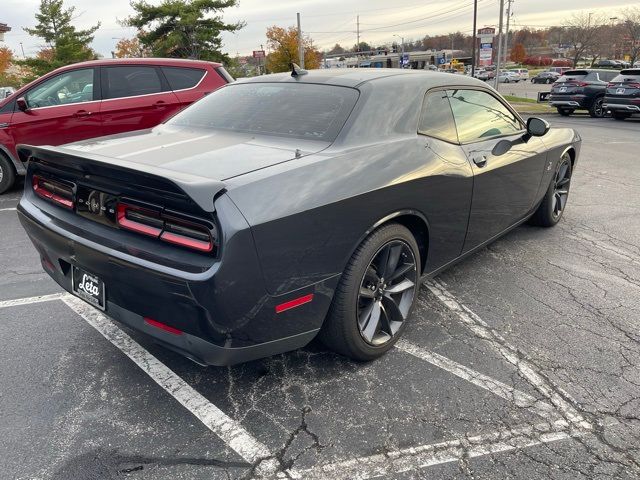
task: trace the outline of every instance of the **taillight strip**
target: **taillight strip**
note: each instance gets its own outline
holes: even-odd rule
[[[72,210],[74,207],[74,203],[72,199],[65,198],[55,193],[41,185],[41,181],[45,181],[43,178],[37,175],[32,175],[32,186],[35,193],[42,198],[50,200],[59,205]],[[56,182],[46,179],[46,181],[58,188],[61,190],[68,188]],[[69,195],[72,196],[73,192],[69,188]]]
[[[203,226],[184,220],[177,219],[173,216],[169,216],[165,217],[162,213],[158,212],[149,211],[145,209],[123,203],[118,203],[116,208],[117,214],[116,213],[117,224],[122,228],[159,239],[165,242],[206,253],[213,251],[214,247],[214,242],[210,232]],[[136,221],[126,215],[130,212],[135,212]],[[181,225],[183,228],[181,234],[170,230],[179,228]],[[188,235],[188,230],[193,230],[193,236]],[[148,223],[144,223],[145,217],[148,217]],[[196,238],[193,237],[198,236],[208,239]],[[183,222],[183,225],[177,222]],[[147,224],[154,223],[155,225]]]

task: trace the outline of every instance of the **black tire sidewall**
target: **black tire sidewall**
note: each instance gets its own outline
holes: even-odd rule
[[[371,233],[363,242],[353,255],[337,290],[327,321],[334,324],[335,330],[342,333],[344,345],[337,345],[326,335],[320,337],[326,345],[356,360],[367,361],[380,357],[394,345],[402,334],[413,311],[419,291],[420,283],[420,252],[415,239],[407,228],[399,224],[388,224]],[[407,318],[390,341],[380,346],[372,346],[363,339],[358,328],[357,309],[360,284],[369,265],[379,250],[386,244],[395,240],[400,240],[408,245],[414,255],[417,270],[416,287],[413,301],[408,313]],[[335,307],[338,303],[343,303],[344,307],[341,311]]]
[[[2,169],[2,179],[0,182],[0,194],[4,193],[10,189],[13,185],[15,181],[15,173],[13,167],[8,159],[4,155],[0,154],[0,169]]]

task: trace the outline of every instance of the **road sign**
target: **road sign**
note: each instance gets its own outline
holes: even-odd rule
[[[257,51],[253,51],[253,57],[256,58],[264,58],[265,56],[265,51],[263,50],[255,50]]]

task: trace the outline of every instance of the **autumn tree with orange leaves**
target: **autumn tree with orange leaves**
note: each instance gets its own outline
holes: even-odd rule
[[[132,38],[123,38],[118,41],[114,54],[115,58],[138,58],[150,56],[151,52],[145,47],[141,43],[138,37],[134,37]]]
[[[295,27],[284,28],[276,26],[269,27],[266,34],[268,47],[270,52],[267,58],[267,70],[271,73],[282,72],[290,70],[292,63],[299,63],[298,46],[298,33]],[[304,49],[304,53],[305,69],[314,69],[319,68],[321,59],[321,53],[314,47],[312,39],[303,35],[302,41]]]
[[[526,56],[526,51],[524,45],[521,43],[516,43],[511,50],[510,56],[511,60],[517,63],[522,63],[527,55]]]
[[[7,47],[0,47],[0,74],[4,74],[10,65],[13,58],[13,52]]]

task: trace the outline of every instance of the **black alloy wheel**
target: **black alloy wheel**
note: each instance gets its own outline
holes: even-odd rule
[[[359,333],[368,344],[375,346],[381,346],[391,341],[407,318],[414,300],[417,281],[417,274],[416,261],[409,245],[401,240],[394,240],[387,243],[378,251],[369,264],[360,284],[357,312]]]
[[[604,104],[604,97],[599,97],[594,100],[589,110],[589,113],[592,118],[603,118],[606,113],[603,106]]]
[[[530,223],[540,226],[547,227],[555,226],[561,218],[566,207],[568,199],[570,187],[572,171],[571,157],[569,153],[565,153],[560,159],[554,176],[542,201],[538,208],[531,218]]]
[[[333,297],[332,303],[318,338],[329,348],[350,358],[360,361],[369,361],[380,357],[394,345],[407,325],[420,288],[420,251],[414,235],[404,225],[389,223],[375,230],[355,250],[342,275]]]
[[[571,164],[567,154],[562,157],[559,168],[556,173],[554,180],[554,191],[553,196],[552,211],[555,218],[559,219],[563,212],[567,202],[569,192],[571,177]]]

